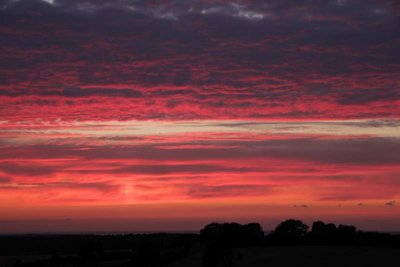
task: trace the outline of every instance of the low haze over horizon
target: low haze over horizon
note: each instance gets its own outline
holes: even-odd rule
[[[268,230],[286,218],[298,218],[310,223],[315,220],[355,225],[364,230],[394,231],[400,229],[400,4],[393,0],[301,0],[297,1],[261,0],[212,1],[204,0],[83,0],[0,0],[0,233],[23,232],[140,231],[196,230],[213,221],[259,222]]]

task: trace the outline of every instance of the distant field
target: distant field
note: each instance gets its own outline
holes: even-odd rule
[[[400,267],[400,249],[384,248],[345,247],[313,246],[300,246],[298,247],[262,247],[238,249],[241,255],[241,259],[235,259],[234,266],[237,267],[294,267],[356,267],[381,267],[379,266],[389,267],[393,266]],[[201,254],[196,254],[168,265],[168,267],[201,267]]]

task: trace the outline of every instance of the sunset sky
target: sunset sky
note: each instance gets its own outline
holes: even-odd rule
[[[265,229],[270,229],[283,219],[298,218],[308,223],[319,220],[355,225],[365,230],[400,230],[400,2],[395,0],[234,0],[230,1],[186,0],[0,0],[0,232],[92,231],[195,230],[212,221],[261,222]]]

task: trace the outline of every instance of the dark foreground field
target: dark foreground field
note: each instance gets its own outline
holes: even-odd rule
[[[290,267],[294,266],[299,267],[347,267],[355,267],[400,266],[400,249],[394,248],[380,248],[336,246],[291,246],[277,247],[257,247],[239,248],[234,251],[234,258],[232,266],[243,267],[247,266],[256,267]],[[112,267],[135,266],[139,266],[126,257],[121,252],[120,259],[99,260],[95,262],[60,263],[52,262],[52,255],[36,256],[16,256],[0,257],[0,267],[28,266],[83,266],[108,266]],[[200,250],[166,264],[160,266],[173,267],[201,267],[203,254]],[[21,259],[20,265],[16,262]]]
[[[242,267],[304,267],[357,267],[400,266],[400,249],[388,248],[349,247],[323,246],[296,246],[294,247],[255,247],[238,249],[235,254],[237,254],[233,262],[233,266]],[[197,267],[201,267],[201,254],[197,254],[167,265],[169,267],[185,267],[190,266]]]
[[[60,266],[75,266],[79,267],[100,266],[163,266],[178,259],[182,259],[190,255],[201,252],[203,245],[198,234],[171,234],[162,233],[158,234],[126,234],[104,235],[6,235],[0,236],[0,267],[26,266],[33,267]]]
[[[311,229],[301,221],[290,219],[279,224],[273,231],[266,235],[259,223],[251,223],[243,225],[236,223],[212,223],[204,227],[199,234],[179,233],[92,235],[7,235],[0,236],[0,267],[150,267],[160,267],[164,266],[173,267],[224,267],[245,266],[256,267],[260,266],[281,267],[291,266],[302,267],[337,267],[381,267],[400,266],[400,236],[386,233],[368,232],[359,231],[354,226],[329,224],[319,221],[314,222]]]

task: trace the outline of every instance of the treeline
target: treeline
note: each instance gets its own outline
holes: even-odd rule
[[[243,225],[236,223],[212,223],[204,227],[200,232],[203,241],[210,243],[217,243],[222,246],[226,244],[229,246],[243,246],[266,245],[343,245],[400,247],[400,235],[394,235],[387,233],[359,231],[354,225],[336,225],[332,223],[326,223],[321,221],[317,221],[313,223],[311,228],[300,220],[290,219],[280,223],[271,233],[264,235],[264,231],[259,223],[251,223]]]
[[[270,234],[264,236],[264,231],[259,223],[251,223],[243,225],[236,223],[212,223],[204,227],[200,232],[202,239],[206,244],[202,259],[202,266],[206,267],[227,266],[225,267],[233,266],[233,261],[241,259],[242,254],[235,248],[251,246],[282,246],[305,245],[326,245],[361,246],[377,246],[400,247],[400,236],[386,233],[370,232],[365,232],[357,230],[355,226],[349,225],[341,225],[337,226],[331,222],[327,224],[321,221],[314,222],[311,229],[300,220],[290,219],[280,223]]]
[[[342,245],[365,246],[377,246],[400,247],[400,236],[387,233],[371,232],[367,232],[359,230],[353,225],[336,225],[332,223],[327,223],[320,221],[313,222],[311,229],[305,224],[299,220],[290,219],[280,223],[272,233],[266,236],[264,241],[266,245],[274,245],[278,244],[283,245],[299,244],[312,245]]]

